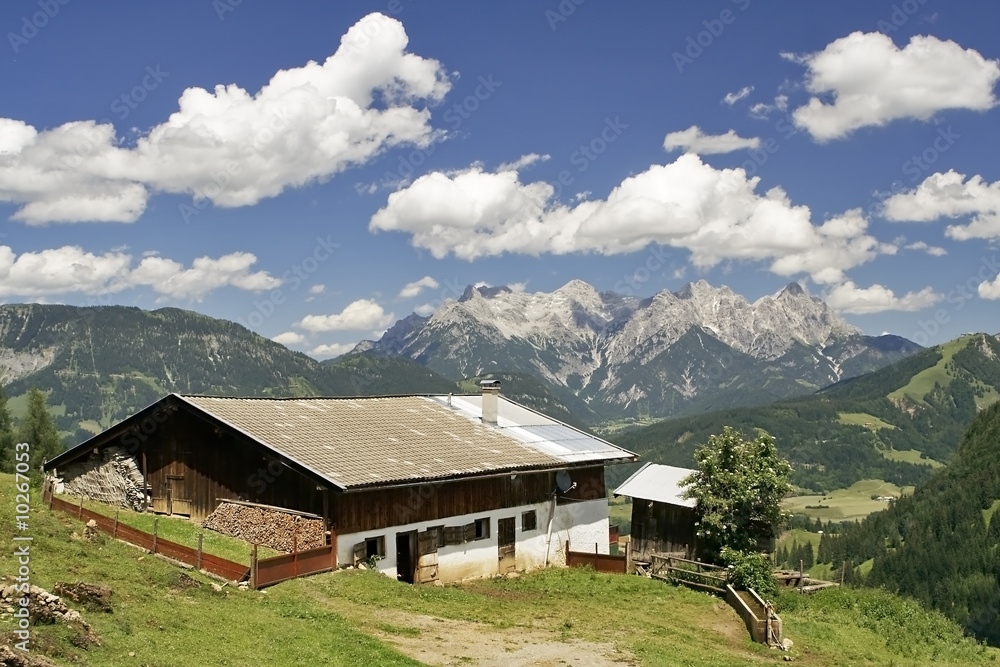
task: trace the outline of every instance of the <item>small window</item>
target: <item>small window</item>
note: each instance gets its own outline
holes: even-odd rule
[[[366,538],[365,542],[366,558],[370,558],[376,556],[383,558],[385,557],[385,545],[384,536],[378,536],[380,537]]]
[[[445,528],[442,524],[441,526],[431,527],[427,529],[430,531],[435,531],[436,535],[436,546],[439,548],[446,546],[445,533]]]
[[[522,513],[522,531],[526,532],[536,530],[537,526],[537,518],[535,509]]]
[[[475,539],[478,540],[485,539],[490,537],[490,518],[483,518],[475,520]]]

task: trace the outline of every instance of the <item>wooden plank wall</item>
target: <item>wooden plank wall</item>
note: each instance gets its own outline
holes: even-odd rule
[[[386,527],[440,519],[549,501],[555,486],[555,472],[517,474],[513,480],[507,475],[482,479],[474,479],[393,489],[342,494],[337,500],[336,527],[340,534],[374,530]],[[604,473],[602,466],[571,470],[571,476],[578,485],[569,496],[579,501],[605,498]]]
[[[148,468],[147,482],[155,498],[166,498],[167,489],[172,486],[173,497],[191,501],[190,516],[193,520],[203,520],[219,505],[219,499],[240,499],[323,515],[322,492],[316,489],[316,482],[268,457],[241,436],[218,428],[182,408],[172,414],[143,442]]]
[[[662,503],[653,503],[651,508],[648,501],[636,498],[633,502],[631,533],[631,545],[634,558],[647,560],[651,553],[673,553],[684,552],[688,558],[696,556],[696,520],[694,510],[690,508]]]

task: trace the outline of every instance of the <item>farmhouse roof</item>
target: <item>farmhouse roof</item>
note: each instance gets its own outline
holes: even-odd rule
[[[499,396],[497,425],[481,422],[481,396],[432,396],[422,395],[375,397],[303,398],[239,398],[171,394],[163,400],[174,400],[250,438],[304,470],[343,489],[378,486],[524,470],[559,469],[582,464],[599,464],[635,461],[635,454]],[[86,451],[100,435],[49,461],[47,469],[76,458],[76,450]],[[129,427],[128,421],[139,418],[145,410],[111,428]]]
[[[625,496],[633,498],[692,508],[696,506],[696,500],[683,497],[685,488],[681,483],[684,478],[697,471],[689,469],[652,463],[646,463],[630,477],[614,492],[614,496]]]

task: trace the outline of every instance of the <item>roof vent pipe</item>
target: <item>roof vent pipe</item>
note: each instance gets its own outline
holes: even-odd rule
[[[479,383],[482,390],[482,422],[486,424],[497,425],[498,411],[498,399],[501,383],[497,380],[490,379],[483,380]]]

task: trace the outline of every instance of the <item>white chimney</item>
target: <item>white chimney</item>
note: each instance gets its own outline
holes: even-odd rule
[[[483,380],[479,383],[482,390],[482,422],[487,424],[496,425],[498,414],[498,398],[501,384],[499,380],[488,379]]]

